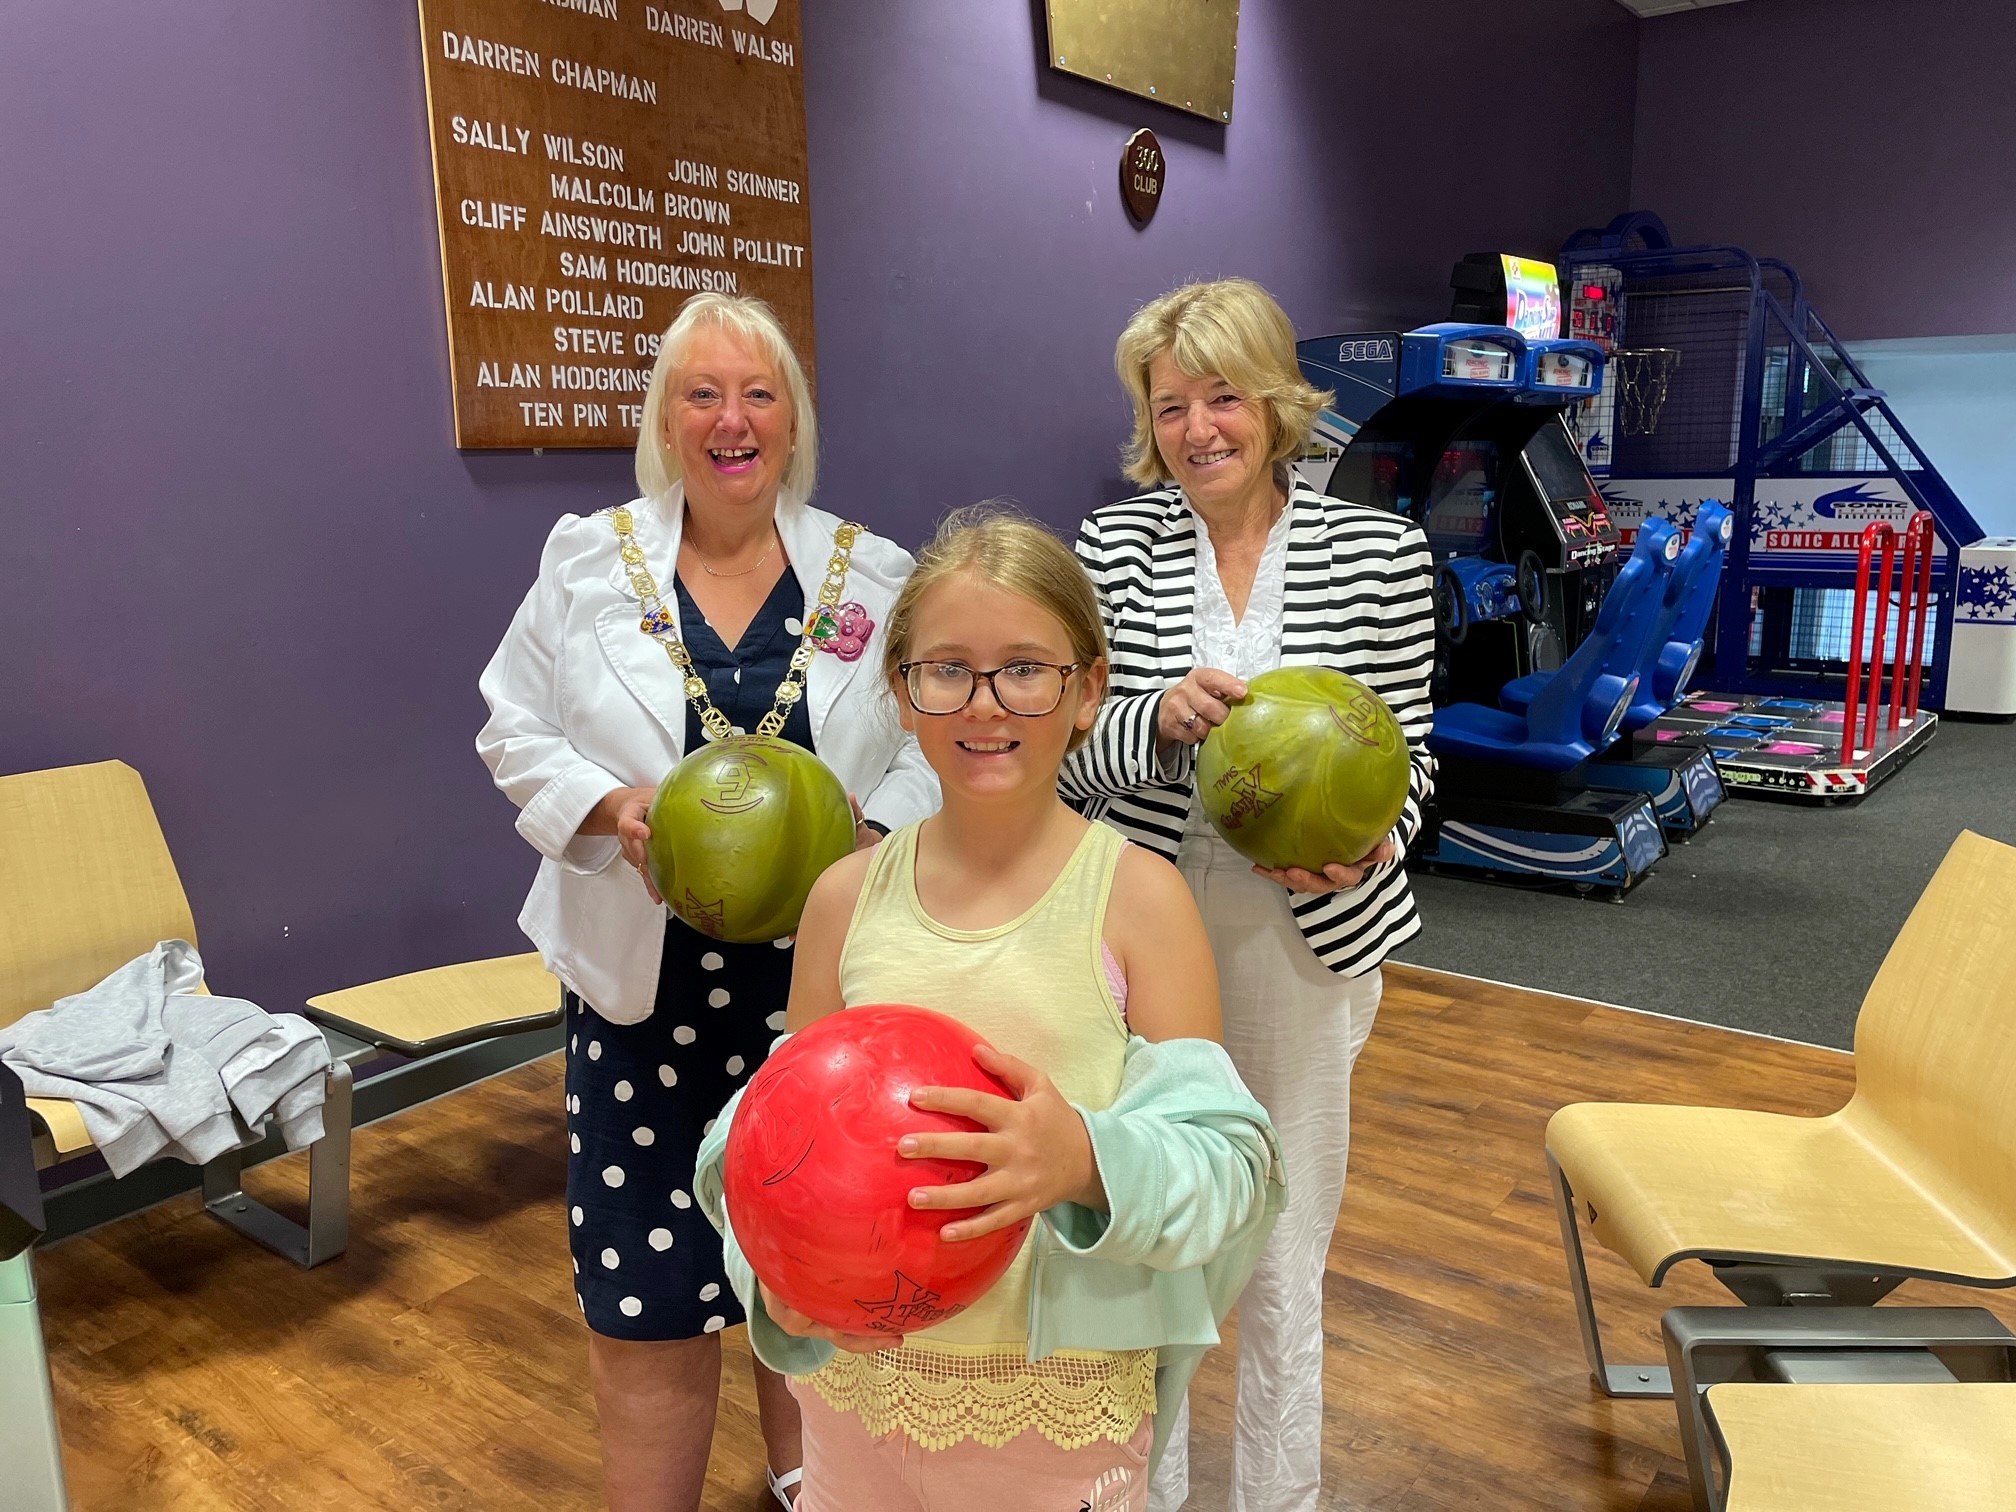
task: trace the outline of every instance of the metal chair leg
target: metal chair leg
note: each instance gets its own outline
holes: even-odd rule
[[[340,1060],[332,1062],[324,1106],[324,1137],[310,1147],[310,1193],[307,1266],[313,1267],[342,1254],[347,1246],[351,1144],[353,1121],[351,1065]]]
[[[1575,1199],[1570,1183],[1550,1151],[1547,1157],[1573,1297],[1585,1351],[1594,1384],[1607,1396],[1618,1398],[1667,1398],[1672,1396],[1672,1375],[1665,1365],[1606,1365],[1580,1231]]]
[[[31,1264],[32,1249],[0,1263],[0,1467],[4,1467],[5,1484],[0,1489],[0,1503],[19,1512],[64,1512],[68,1505],[60,1441]]]
[[[1727,1463],[1722,1466],[1721,1480],[1711,1462],[1711,1449],[1718,1443],[1705,1409],[1705,1385],[1696,1380],[1690,1366],[1687,1344],[1676,1329],[1675,1308],[1662,1317],[1662,1329],[1670,1379],[1678,1384],[1674,1394],[1679,1432],[1694,1512],[1719,1512],[1722,1504],[1721,1486],[1726,1484]]]
[[[347,1245],[348,1185],[352,1115],[352,1072],[346,1061],[336,1060],[329,1068],[323,1113],[325,1136],[310,1147],[309,1221],[305,1228],[246,1195],[242,1181],[242,1150],[228,1151],[202,1167],[202,1190],[205,1207],[211,1214],[249,1238],[307,1269],[341,1254]]]

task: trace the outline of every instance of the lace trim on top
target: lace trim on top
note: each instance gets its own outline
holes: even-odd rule
[[[989,1448],[1001,1448],[1031,1429],[1061,1449],[1074,1450],[1099,1440],[1127,1444],[1155,1407],[1156,1350],[1097,1352],[1064,1350],[1035,1362],[1019,1352],[907,1344],[867,1355],[842,1352],[804,1380],[835,1410],[855,1414],[872,1437],[899,1430],[926,1451],[941,1451],[969,1438]]]

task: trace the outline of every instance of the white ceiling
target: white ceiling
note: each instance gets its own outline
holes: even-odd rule
[[[1642,17],[1651,17],[1732,3],[1736,0],[1619,0],[1620,4]]]

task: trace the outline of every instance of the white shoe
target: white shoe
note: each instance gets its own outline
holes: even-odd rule
[[[796,1505],[795,1498],[786,1494],[801,1486],[803,1478],[803,1467],[790,1470],[779,1476],[766,1465],[765,1471],[768,1488],[786,1512],[792,1512]]]

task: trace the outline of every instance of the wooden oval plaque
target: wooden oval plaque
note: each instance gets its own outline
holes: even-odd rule
[[[1159,204],[1165,180],[1166,162],[1158,140],[1152,130],[1142,128],[1134,133],[1125,143],[1120,171],[1121,197],[1136,224],[1145,225],[1152,219]]]

